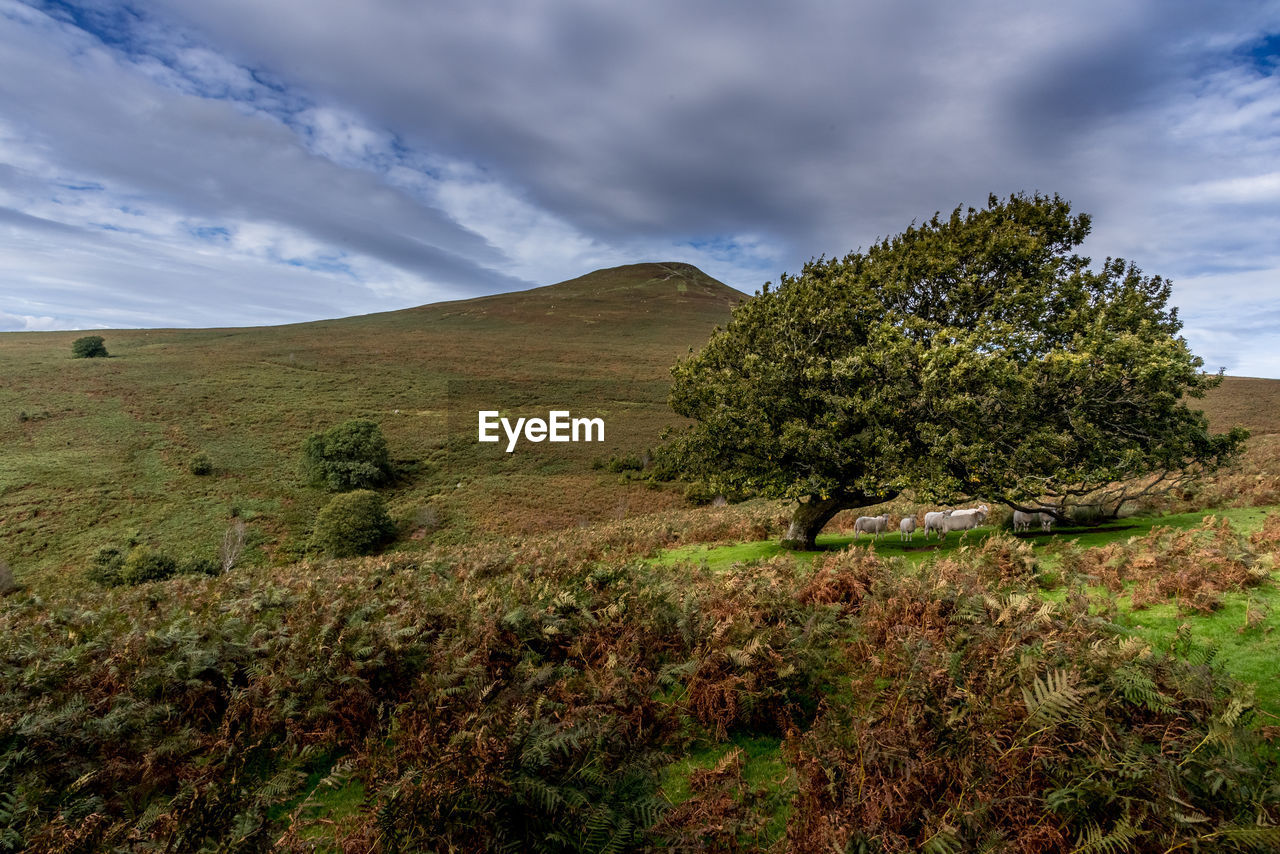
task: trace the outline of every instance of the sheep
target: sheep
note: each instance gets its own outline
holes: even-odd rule
[[[854,532],[855,536],[860,533],[867,533],[876,538],[884,534],[888,527],[889,514],[884,514],[876,517],[860,517],[856,520]]]
[[[1053,515],[1046,511],[1039,511],[1027,512],[1015,510],[1013,515],[1014,531],[1029,531],[1032,524],[1038,522],[1043,533],[1050,533],[1054,520]]]
[[[917,528],[917,518],[913,515],[908,516],[904,516],[900,522],[899,526],[900,534],[900,540],[911,541],[914,533]]]
[[[952,516],[958,516],[967,515],[975,517],[978,525],[984,524],[990,509],[985,503],[976,508],[968,508],[953,511]]]
[[[940,540],[945,537],[945,526],[947,518],[951,516],[953,511],[949,510],[943,511],[933,511],[925,513],[924,524],[926,540],[931,532],[938,532]]]
[[[944,520],[943,535],[951,531],[964,531],[976,528],[983,522],[986,516],[976,511],[956,511]]]

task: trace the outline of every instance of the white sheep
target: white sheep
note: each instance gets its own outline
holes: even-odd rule
[[[964,531],[976,528],[984,521],[985,517],[976,511],[956,511],[944,520],[943,535],[952,531]]]
[[[945,526],[947,518],[951,515],[953,511],[949,510],[943,511],[933,511],[925,513],[924,526],[926,539],[928,539],[931,532],[938,532],[940,540],[945,537]]]
[[[1014,531],[1030,531],[1031,525],[1038,522],[1042,532],[1050,533],[1054,519],[1051,513],[1044,511],[1027,512],[1015,510],[1013,515]]]
[[[856,520],[854,532],[855,536],[860,533],[869,533],[873,538],[877,538],[887,532],[889,516],[887,513],[882,515],[873,517],[868,516],[860,517]]]
[[[911,541],[914,533],[917,528],[917,518],[913,515],[903,517],[899,524],[900,540]]]

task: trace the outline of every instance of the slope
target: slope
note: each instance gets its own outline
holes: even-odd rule
[[[381,424],[404,476],[390,494],[393,511],[413,540],[442,529],[455,538],[485,531],[531,531],[668,506],[680,497],[617,484],[617,476],[591,470],[594,461],[650,446],[673,417],[665,405],[668,371],[675,358],[701,343],[743,295],[687,264],[641,264],[604,270],[536,290],[323,322],[241,329],[105,331],[109,359],[72,360],[69,345],[79,332],[0,334],[0,412],[0,552],[22,573],[80,567],[99,546],[139,542],[178,551],[212,552],[233,514],[248,519],[255,561],[289,560],[300,555],[310,520],[327,495],[303,484],[298,474],[298,449],[308,433],[352,417],[368,417]],[[512,455],[474,442],[476,406],[526,415],[555,408],[606,419],[605,444],[527,446]],[[214,475],[200,478],[187,469],[200,452],[213,459]]]

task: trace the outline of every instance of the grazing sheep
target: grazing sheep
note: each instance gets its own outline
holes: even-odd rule
[[[985,515],[975,511],[956,511],[944,520],[943,534],[953,531],[964,531],[976,528],[985,520]]]
[[[952,516],[958,516],[967,515],[975,517],[978,525],[983,524],[989,514],[990,509],[985,503],[976,508],[968,508],[953,511]]]
[[[1015,532],[1022,531],[1029,531],[1032,525],[1038,522],[1042,532],[1050,533],[1054,519],[1051,513],[1044,511],[1026,512],[1015,510],[1013,516],[1014,528]]]
[[[855,536],[860,533],[869,533],[873,538],[877,538],[887,532],[889,516],[887,513],[876,517],[860,517],[856,520],[854,532]]]
[[[900,540],[911,541],[914,533],[917,528],[917,518],[913,515],[908,516],[904,516],[900,522],[899,526],[900,534]]]
[[[925,513],[924,524],[926,540],[931,532],[937,532],[940,540],[945,537],[945,526],[947,518],[951,516],[953,511],[948,510],[944,511],[933,511]]]
[[[1015,532],[1025,531],[1029,531],[1033,522],[1039,521],[1041,514],[1038,512],[1026,512],[1019,510],[1015,510],[1013,514],[1013,528]]]

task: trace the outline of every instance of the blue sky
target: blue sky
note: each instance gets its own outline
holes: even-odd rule
[[[647,260],[684,260],[747,292],[819,255],[842,255],[934,213],[1017,191],[1059,193],[1095,219],[1085,251],[1096,259],[1119,255],[1172,280],[1188,339],[1210,369],[1280,378],[1280,4],[1255,2],[943,3],[570,2],[545,0],[427,4],[388,0],[232,0],[52,3],[0,0],[0,330],[267,324],[356,314],[552,283],[601,267]]]

